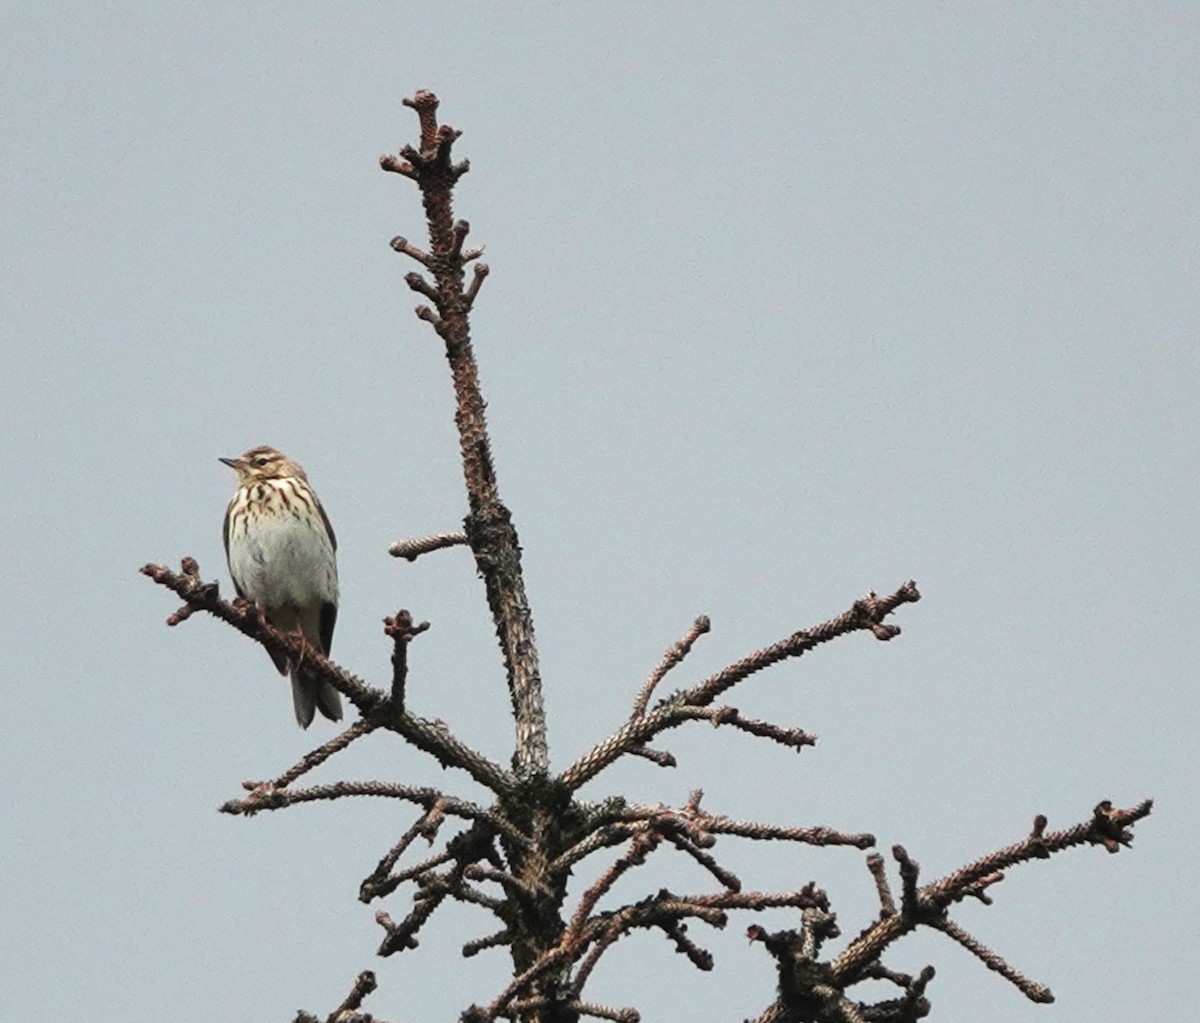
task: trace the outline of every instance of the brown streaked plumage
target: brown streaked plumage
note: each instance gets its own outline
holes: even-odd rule
[[[265,446],[251,449],[237,459],[219,459],[237,473],[238,487],[226,511],[223,533],[228,565],[238,595],[257,604],[276,629],[301,632],[307,642],[327,656],[330,652],[338,605],[336,538],[326,515],[302,468],[277,450]],[[340,696],[334,687],[302,675],[299,664],[271,654],[278,671],[291,677],[295,715],[301,727],[308,728],[317,709],[330,720],[342,719]]]

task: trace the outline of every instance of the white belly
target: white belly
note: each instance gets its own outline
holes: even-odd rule
[[[324,603],[338,603],[338,586],[335,554],[324,529],[314,529],[304,520],[286,514],[259,520],[244,534],[230,539],[229,564],[231,574],[246,598],[270,609],[307,608]]]

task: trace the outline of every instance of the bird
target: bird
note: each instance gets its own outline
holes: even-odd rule
[[[238,596],[257,605],[271,625],[283,632],[298,632],[308,644],[328,657],[339,607],[335,532],[302,467],[274,448],[260,445],[235,458],[218,458],[236,472],[238,485],[224,517],[223,537],[228,567]],[[335,722],[343,717],[339,693],[330,683],[301,674],[299,661],[268,651],[280,673],[290,675],[296,721],[307,729],[319,708],[323,716]]]

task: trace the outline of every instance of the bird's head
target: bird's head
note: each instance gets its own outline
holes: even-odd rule
[[[239,485],[265,480],[298,477],[307,479],[303,469],[280,452],[267,446],[261,446],[252,449],[237,458],[218,458],[221,462],[233,469],[237,475]]]

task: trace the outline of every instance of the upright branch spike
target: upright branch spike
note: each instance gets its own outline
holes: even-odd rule
[[[886,874],[884,857],[877,852],[873,852],[867,856],[867,865],[874,879],[883,917],[892,916],[897,912],[894,900]]]
[[[470,227],[469,222],[463,219],[458,219],[454,224],[452,238],[452,244],[450,252],[451,258],[455,260],[461,260],[462,250],[463,244],[470,231]]]
[[[480,263],[475,265],[471,282],[468,287],[464,296],[464,300],[468,309],[471,309],[484,281],[490,273],[489,265]],[[482,249],[473,249],[463,254],[464,262],[482,253]]]
[[[893,856],[898,863],[902,882],[902,906],[906,914],[914,915],[918,913],[920,900],[917,885],[919,873],[919,866],[916,861],[912,860],[903,846],[897,844],[892,847]]]
[[[434,155],[434,166],[454,181],[469,170],[469,160],[463,160],[456,164],[451,163],[451,150],[454,142],[460,137],[462,133],[448,125],[442,125],[438,128],[437,139]]]
[[[1034,854],[1040,858],[1049,858],[1051,854],[1043,843],[1045,829],[1048,823],[1047,816],[1040,814],[1035,817],[1029,837],[1030,841],[1034,844]]]
[[[352,989],[345,999],[332,1014],[332,1018],[339,1019],[342,1013],[354,1012],[360,1008],[365,997],[377,989],[377,981],[375,975],[372,971],[363,971],[358,976]]]
[[[437,144],[438,132],[438,126],[436,112],[439,106],[439,101],[434,92],[420,88],[411,98],[406,97],[402,99],[403,105],[417,111],[420,133],[420,147],[423,152],[432,151]]]
[[[384,618],[384,634],[394,639],[394,646],[392,658],[393,672],[391,691],[391,708],[398,714],[403,714],[407,671],[407,645],[419,634],[429,629],[430,624],[427,620],[415,625],[410,613],[402,608],[394,617]]]
[[[815,960],[819,954],[822,946],[827,939],[840,937],[840,930],[836,922],[836,915],[825,908],[810,906],[802,910],[801,942],[802,954],[806,958]]]

